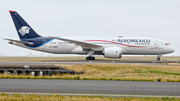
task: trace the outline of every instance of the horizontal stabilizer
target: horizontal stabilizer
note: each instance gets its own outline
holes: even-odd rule
[[[29,42],[21,41],[10,39],[3,39],[6,40],[13,42],[17,42],[25,44],[33,44],[33,42]]]

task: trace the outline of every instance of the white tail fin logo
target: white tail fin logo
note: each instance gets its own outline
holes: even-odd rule
[[[28,35],[30,28],[27,26],[23,26],[19,29],[18,33],[19,31],[22,36],[23,36],[27,33]]]

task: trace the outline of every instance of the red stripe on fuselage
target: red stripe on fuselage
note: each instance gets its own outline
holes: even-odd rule
[[[139,48],[146,47],[148,46],[136,46],[128,45],[124,44],[111,41],[103,40],[84,40],[87,41],[92,41],[105,42],[114,43],[118,44],[129,47],[134,47]]]

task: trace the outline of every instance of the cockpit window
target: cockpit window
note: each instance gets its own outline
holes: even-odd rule
[[[170,43],[165,43],[165,45],[170,45]]]

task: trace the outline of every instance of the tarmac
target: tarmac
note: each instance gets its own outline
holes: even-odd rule
[[[18,65],[35,65],[33,66],[40,65],[75,65],[79,64],[77,65],[93,64],[125,64],[136,65],[134,64],[139,65],[156,65],[170,63],[180,63],[180,61],[178,60],[164,60],[160,61],[152,60],[96,60],[92,61],[94,60],[89,61],[85,60],[43,60],[45,61],[33,62],[32,61],[30,62],[22,61],[24,62],[18,61],[20,62],[14,61],[0,61],[0,68],[2,64],[3,65],[15,65],[13,66]]]
[[[167,97],[180,98],[180,86],[178,82],[150,82],[130,81],[113,81],[93,80],[68,80],[38,79],[0,79],[0,89],[1,93],[4,92],[7,94],[33,94],[48,95],[52,95],[56,94],[65,96],[69,95],[70,96],[102,96],[121,97],[123,96],[128,97]]]

